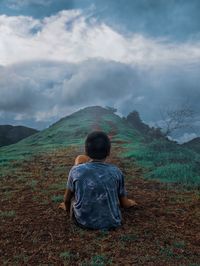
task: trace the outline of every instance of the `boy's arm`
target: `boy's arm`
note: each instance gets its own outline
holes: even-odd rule
[[[134,200],[129,199],[125,196],[121,196],[119,197],[120,205],[120,206],[124,208],[128,208],[134,206],[138,205],[137,204]]]
[[[75,191],[74,185],[72,171],[73,171],[73,167],[72,167],[69,173],[67,183],[65,192],[64,197],[64,202],[63,202],[59,205],[59,209],[60,208],[68,212],[70,212],[71,200],[74,195],[74,189]]]
[[[124,176],[120,170],[120,174],[119,177],[120,175],[118,186],[118,195],[120,203],[120,206],[124,208],[128,208],[134,206],[138,205],[137,204],[135,201],[127,198],[127,192],[125,188],[124,177]]]
[[[70,189],[66,189],[64,196],[64,198],[65,210],[69,212],[70,211],[71,201],[72,198],[74,194]]]
[[[64,196],[64,202],[60,203],[61,204],[57,207],[64,210],[68,212],[70,212],[71,200],[74,194],[71,190],[67,189],[66,190]]]

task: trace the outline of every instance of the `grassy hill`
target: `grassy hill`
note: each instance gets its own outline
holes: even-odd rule
[[[105,131],[110,134],[115,133],[115,141],[120,140],[126,141],[126,139],[131,139],[134,135],[138,135],[132,128],[127,128],[125,124],[122,119],[118,116],[103,108],[99,107],[88,107],[62,119],[48,128],[21,141],[16,144],[6,147],[2,147],[0,150],[0,159],[1,175],[5,175],[7,173],[6,169],[8,169],[10,174],[15,171],[15,166],[19,165],[23,160],[27,160],[33,157],[44,153],[48,153],[56,150],[61,149],[68,147],[78,147],[79,151],[83,153],[83,148],[84,140],[87,134],[93,130],[101,129]],[[10,164],[13,164],[11,169]]]
[[[0,247],[0,265],[54,265],[95,266],[120,265],[169,266],[182,265],[195,266],[200,265],[200,240],[199,235],[200,213],[199,174],[199,154],[161,137],[147,127],[136,124],[121,118],[105,108],[97,107],[88,107],[62,119],[48,128],[15,144],[0,148],[0,193],[1,197],[0,216]],[[120,167],[125,175],[125,182],[129,197],[137,201],[139,207],[126,210],[122,209],[123,225],[118,229],[110,232],[97,230],[93,231],[82,230],[71,223],[68,214],[58,208],[58,204],[62,201],[68,172],[73,164],[75,156],[83,152],[85,136],[91,131],[101,129],[108,133],[112,141],[112,152],[109,161]],[[168,181],[173,182],[173,186],[169,185]],[[174,183],[180,185],[175,187]],[[161,180],[166,182],[157,182]]]
[[[171,182],[181,184],[191,188],[198,187],[200,183],[200,155],[195,151],[190,148],[180,145],[156,134],[152,134],[152,130],[142,132],[142,128],[149,128],[145,125],[136,126],[127,119],[120,117],[112,112],[112,110],[96,106],[85,108],[76,112],[69,116],[63,118],[48,128],[15,144],[8,147],[2,147],[0,150],[0,158],[1,176],[8,175],[12,175],[23,160],[27,160],[37,155],[54,151],[65,148],[76,147],[79,153],[84,153],[84,140],[87,134],[94,130],[102,130],[108,133],[112,140],[113,146],[120,149],[119,155],[122,158],[128,158],[137,162],[144,170],[145,178],[158,179],[165,182]],[[12,163],[12,169],[10,166]]]
[[[198,153],[200,153],[200,137],[196,137],[198,138],[195,138],[188,142],[183,144],[182,146],[193,150]]]
[[[30,128],[22,126],[3,125],[2,125],[0,125],[0,147],[10,145],[15,143],[25,138],[38,132],[39,131],[31,128]]]

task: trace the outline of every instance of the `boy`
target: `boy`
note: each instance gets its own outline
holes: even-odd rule
[[[124,178],[122,173],[116,166],[105,162],[106,158],[110,155],[111,144],[108,136],[104,132],[96,131],[88,135],[85,142],[85,150],[87,157],[81,155],[76,158],[75,164],[70,171],[67,183],[67,187],[64,198],[64,203],[61,203],[59,207],[71,213],[71,215],[76,224],[83,228],[96,229],[108,229],[115,228],[121,225],[121,214],[120,207],[128,208],[137,205],[136,202],[127,198],[127,193],[124,184]],[[76,199],[72,202],[73,195]]]

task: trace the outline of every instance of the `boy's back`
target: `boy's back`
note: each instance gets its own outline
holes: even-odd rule
[[[70,213],[71,218],[74,218],[76,223],[82,227],[94,229],[108,229],[117,227],[121,225],[121,216],[120,207],[128,208],[137,205],[136,202],[126,197],[126,192],[124,184],[124,178],[122,172],[114,165],[105,163],[106,158],[110,155],[111,142],[108,136],[104,132],[98,131],[94,131],[88,135],[85,141],[85,153],[86,157],[80,154],[75,160],[75,164],[83,163],[72,168],[69,174],[66,191],[64,197],[64,202],[58,206]]]
[[[119,197],[127,195],[124,185],[124,178],[121,171],[114,165],[103,162],[97,162],[94,161],[82,164],[73,167],[70,171],[67,184],[67,188],[73,192],[74,192],[75,200],[72,207],[75,218],[78,223],[84,227],[96,229],[111,228],[117,227],[121,225],[121,217]]]

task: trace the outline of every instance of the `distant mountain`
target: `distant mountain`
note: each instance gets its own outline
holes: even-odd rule
[[[200,153],[200,137],[196,137],[198,138],[195,138],[190,141],[183,144],[181,145],[187,148],[191,149],[197,152],[198,153]]]
[[[16,143],[21,140],[34,134],[38,132],[39,131],[31,128],[30,128],[22,126],[3,125],[0,125],[0,147],[10,145]]]

